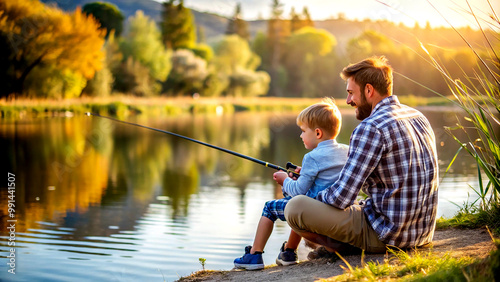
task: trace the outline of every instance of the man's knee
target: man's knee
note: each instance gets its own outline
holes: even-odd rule
[[[307,204],[306,203],[312,199],[306,196],[302,195],[298,195],[298,196],[293,197],[286,205],[284,214],[287,221],[292,228],[297,228],[300,224],[301,216],[304,210],[307,206]]]

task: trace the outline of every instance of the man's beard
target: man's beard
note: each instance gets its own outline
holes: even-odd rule
[[[360,105],[357,105],[356,112],[356,118],[359,120],[363,120],[370,116],[371,114],[372,109],[371,105],[368,104],[365,96],[361,96],[361,100],[362,100]],[[355,103],[351,103],[351,106],[356,106],[356,104]]]

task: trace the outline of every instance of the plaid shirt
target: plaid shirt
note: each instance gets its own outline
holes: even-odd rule
[[[330,187],[318,194],[317,199],[338,208],[343,209],[353,204],[360,190],[368,194],[368,199],[362,202],[368,222],[377,233],[381,241],[389,245],[400,247],[409,247],[422,245],[432,241],[435,225],[438,196],[438,167],[434,133],[427,119],[418,111],[407,106],[400,104],[396,96],[389,96],[378,103],[369,117],[362,121],[355,129],[351,136],[348,160],[342,171],[338,180]]]

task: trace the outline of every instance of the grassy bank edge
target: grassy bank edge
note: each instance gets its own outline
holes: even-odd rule
[[[16,99],[12,100],[0,99],[0,119],[20,119],[28,117],[38,117],[82,114],[90,112],[122,118],[132,115],[159,116],[173,116],[186,113],[203,114],[210,114],[231,113],[243,111],[260,112],[299,112],[311,104],[319,102],[322,98],[291,98],[283,97],[221,98],[205,98],[179,97],[175,98],[163,97],[137,97],[125,95],[117,95],[104,98],[94,98],[86,97],[75,99],[60,100],[38,99]],[[440,106],[451,105],[446,99],[439,97],[426,98],[409,95],[410,96],[398,96],[402,103],[415,107],[420,106]],[[336,102],[339,108],[348,108],[344,99],[337,99]]]
[[[497,281],[500,277],[495,276],[500,272],[500,223],[496,220],[500,212],[500,206],[493,206],[488,210],[475,209],[464,205],[454,217],[449,219],[439,218],[436,225],[437,231],[449,228],[482,230],[486,227],[488,231],[493,230],[490,234],[496,247],[485,259],[476,259],[469,257],[454,257],[449,254],[437,254],[428,249],[405,251],[394,249],[389,251],[393,255],[382,263],[368,262],[361,266],[346,269],[344,274],[317,281],[327,282],[334,281],[372,281],[385,280],[424,281]],[[208,279],[215,274],[223,276],[231,272],[218,270],[201,270],[184,277],[180,277],[178,281],[191,281]],[[271,268],[277,266],[274,264],[265,266]]]

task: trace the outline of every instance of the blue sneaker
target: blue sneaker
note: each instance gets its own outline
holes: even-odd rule
[[[253,246],[246,246],[245,249],[245,253],[241,258],[237,258],[234,260],[234,264],[236,268],[244,269],[249,270],[256,270],[263,269],[264,265],[262,257],[262,253],[251,254],[250,251],[252,247]]]
[[[296,264],[298,263],[298,259],[297,255],[296,250],[291,249],[287,248],[285,251],[285,247],[286,241],[285,241],[282,246],[280,250],[280,252],[276,260],[276,264],[286,266]]]

